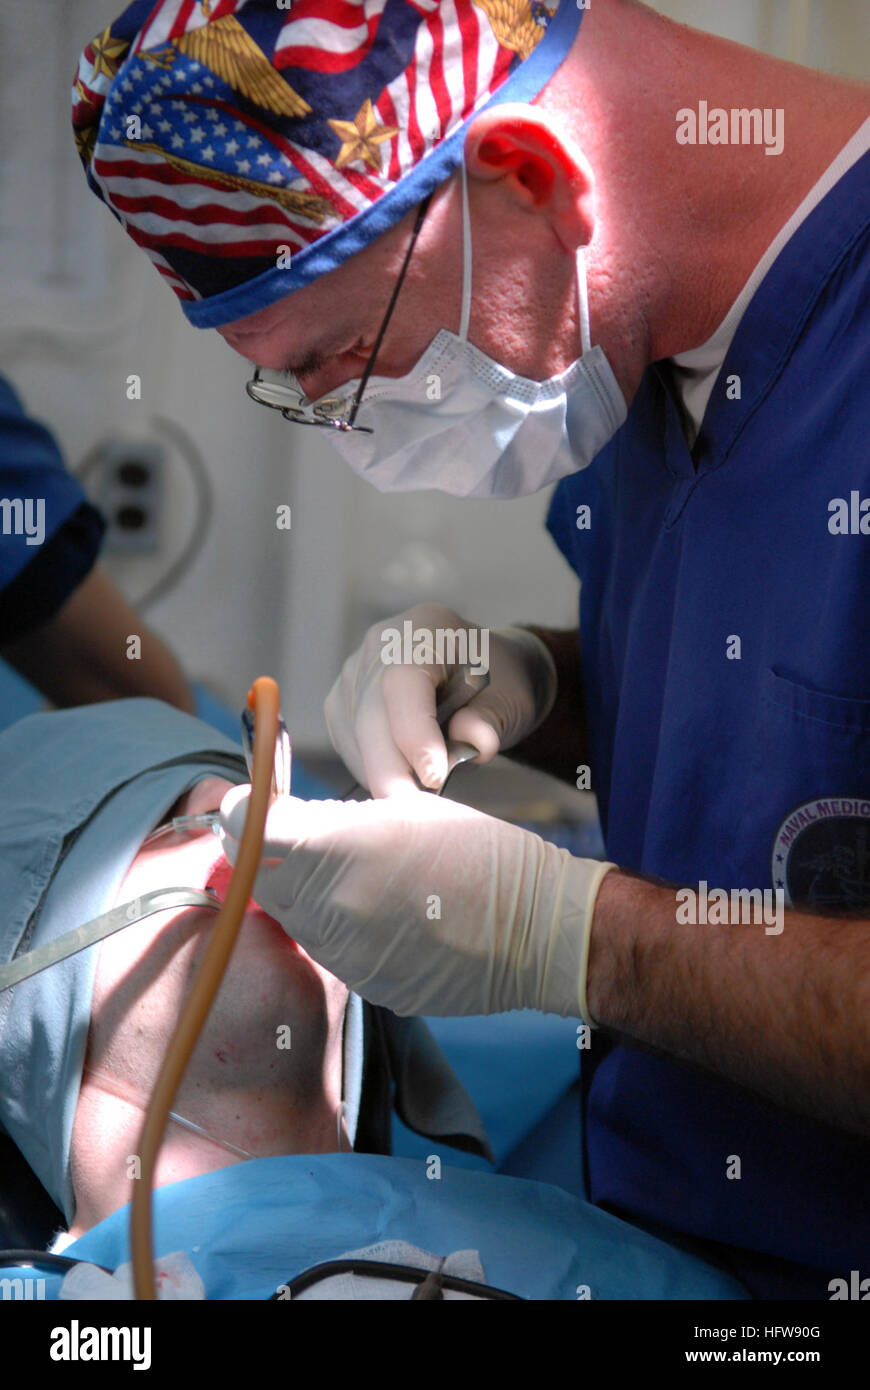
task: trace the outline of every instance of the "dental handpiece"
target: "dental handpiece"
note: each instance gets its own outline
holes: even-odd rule
[[[291,796],[292,747],[284,719],[279,714],[278,723],[278,735],[275,748],[272,788],[273,796]],[[250,708],[245,708],[241,716],[241,728],[243,749],[250,777],[253,776],[254,736],[254,716]]]
[[[463,664],[454,671],[444,686],[440,689],[436,703],[436,719],[445,736],[448,758],[448,769],[442,785],[435,794],[442,796],[451,777],[458,766],[479,756],[479,750],[470,743],[446,738],[446,728],[454,714],[488,686],[490,679],[488,672],[474,670],[467,664]],[[355,797],[361,791],[368,798],[368,792],[359,782],[354,782],[340,799],[345,801]],[[422,790],[432,790],[421,786]]]
[[[292,762],[292,748],[288,732],[283,719],[279,714],[272,783],[272,796],[290,796]],[[219,839],[222,835],[220,813],[216,811],[175,817],[151,832],[144,843],[147,844],[160,837],[183,830],[192,830],[210,828]],[[254,717],[252,711],[246,707],[240,718],[243,751],[249,775],[253,777]]]

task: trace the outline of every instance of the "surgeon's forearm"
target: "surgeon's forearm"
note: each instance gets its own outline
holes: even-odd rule
[[[4,647],[1,655],[55,705],[68,706],[136,696],[149,696],[164,700],[190,713],[195,708],[191,689],[176,659],[162,641],[148,629],[103,570],[97,564],[53,618]]]
[[[583,692],[578,630],[559,631],[523,625],[547,645],[555,662],[558,679],[558,692],[552,711],[539,729],[521,743],[506,751],[505,755],[522,763],[537,768],[573,785],[577,784],[577,767],[588,762]]]
[[[675,890],[612,870],[601,884],[593,920],[587,989],[590,1012],[600,1025],[682,1060],[698,1064],[777,1103],[847,1129],[870,1136],[870,922],[783,911],[781,934],[766,934],[764,925],[678,925]]]

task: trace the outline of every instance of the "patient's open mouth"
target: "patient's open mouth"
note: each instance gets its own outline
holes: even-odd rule
[[[233,876],[233,869],[225,857],[220,857],[210,869],[204,887],[214,893],[222,903],[226,899]],[[252,897],[247,904],[246,911],[263,911]]]
[[[220,857],[210,869],[204,888],[214,893],[221,902],[225,901],[233,875],[234,870],[225,857]],[[288,936],[283,927],[252,898],[250,898],[245,909],[246,914],[254,913],[279,926],[283,935],[289,944],[298,952],[298,948],[294,940]]]

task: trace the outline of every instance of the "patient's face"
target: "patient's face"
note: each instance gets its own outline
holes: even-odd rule
[[[297,1152],[320,1152],[338,1149],[336,1117],[341,1097],[342,1026],[348,989],[289,939],[279,924],[251,904],[245,915],[229,964],[172,1109],[211,1133],[257,1156]],[[104,940],[101,946],[93,998],[86,1065],[119,1080],[128,1099],[121,1099],[86,1069],[76,1113],[71,1154],[73,1182],[77,1197],[76,1234],[131,1198],[126,1159],[135,1149],[144,1114],[133,1102],[137,1094],[146,1105],[180,1009],[215,924],[217,912],[190,908],[159,913]],[[231,874],[217,839],[208,829],[201,834],[172,833],[141,849],[118,892],[117,903],[128,902],[161,887],[213,888],[223,897]],[[230,1153],[170,1123],[158,1166],[157,1185],[234,1163]],[[200,782],[171,809],[173,816],[215,810],[231,784],[216,777]]]

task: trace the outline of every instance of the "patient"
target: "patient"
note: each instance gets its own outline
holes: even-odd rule
[[[158,1188],[239,1164],[244,1157],[348,1152],[361,1143],[365,1152],[387,1153],[393,1104],[410,1128],[488,1157],[490,1153],[478,1114],[423,1023],[371,1009],[290,940],[280,925],[249,902],[226,973],[180,1085],[154,1174]],[[248,781],[239,747],[205,724],[156,701],[129,700],[33,716],[0,733],[0,963],[50,942],[108,910],[161,888],[211,889],[222,899],[232,876],[218,839],[208,828],[151,833],[174,817],[216,810],[229,786]],[[69,1234],[55,1244],[60,1250],[130,1201],[143,1115],[185,998],[218,915],[208,908],[187,907],[154,914],[0,993],[0,1121],[66,1219]],[[364,1083],[369,1103],[361,1114]]]
[[[726,1274],[552,1186],[457,1167],[444,1146],[492,1158],[480,1117],[422,1020],[400,1018],[364,1003],[292,943],[277,923],[250,903],[225,975],[176,1097],[155,1171],[154,1248],[158,1260],[180,1250],[194,1266],[209,1299],[271,1298],[324,1263],[349,1254],[458,1275],[530,1298],[623,1297],[745,1297]],[[217,809],[228,786],[248,781],[239,748],[210,727],[155,700],[128,700],[33,716],[0,733],[0,964],[43,946],[113,907],[165,887],[225,890],[230,877],[218,840],[209,829],[149,835],[170,818]],[[112,1272],[129,1260],[129,1204],[143,1115],[168,1043],[217,914],[187,907],[155,914],[0,992],[0,1124],[61,1212],[68,1230],[53,1242],[75,1265],[67,1279],[88,1279],[88,1261]],[[427,1141],[424,1160],[389,1157],[391,1111]],[[355,1272],[338,1297],[410,1297],[406,1282],[373,1293],[375,1280]],[[50,1237],[39,1218],[26,1228],[31,1246]],[[48,1261],[55,1298],[64,1276]]]
[[[271,917],[249,905],[229,964],[172,1108],[217,1138],[258,1157],[280,1154],[326,1152],[351,1147],[341,1116],[342,1032],[348,989],[308,957]],[[77,1211],[69,1235],[78,1236],[133,1197],[128,1155],[135,1153],[146,1105],[187,991],[217,919],[217,913],[193,907],[156,914],[103,940],[92,999],[88,1047],[73,1129],[70,1159]],[[179,830],[143,846],[125,877],[116,901],[126,903],[160,887],[211,887],[223,898],[231,874],[217,838],[208,830],[195,834]],[[156,1187],[240,1161],[226,1148],[171,1121],[155,1169]],[[191,815],[216,809],[232,783],[210,776],[177,801],[170,815]]]

